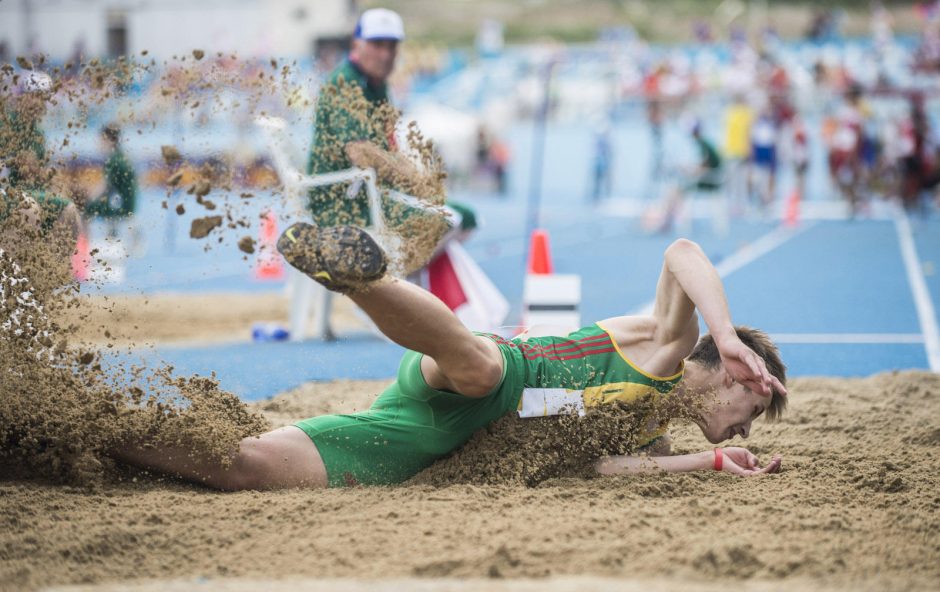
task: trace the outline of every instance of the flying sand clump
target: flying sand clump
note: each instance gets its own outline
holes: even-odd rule
[[[28,176],[29,192],[5,178],[0,181],[0,411],[0,471],[5,475],[89,484],[103,477],[111,463],[108,452],[130,442],[164,443],[183,446],[226,462],[240,438],[265,431],[269,425],[259,414],[253,413],[234,395],[221,390],[215,378],[176,376],[168,366],[151,371],[129,365],[110,353],[111,345],[97,349],[75,338],[82,317],[67,325],[57,322],[70,309],[79,308],[80,285],[72,279],[71,258],[73,254],[74,229],[59,223],[43,224],[44,212],[31,188],[38,183],[36,191],[69,194],[69,185],[52,180],[65,178],[62,156],[40,150],[41,159],[32,159],[42,174]],[[95,61],[84,66],[79,76],[97,96],[92,100],[78,90],[84,87],[56,79],[51,94],[22,97],[10,91],[16,84],[10,68],[0,68],[0,112],[17,114],[18,122],[31,115],[21,108],[45,101],[43,109],[55,107],[58,101],[102,102],[122,71],[108,71]],[[1,141],[4,154],[12,153],[18,161],[22,153],[35,153],[36,129],[34,125],[5,126]],[[162,151],[165,162],[179,165],[183,158],[175,148],[165,146]],[[222,222],[216,215],[196,229],[206,234]],[[208,210],[205,185],[193,189]]]
[[[628,405],[619,403],[591,409],[586,415],[569,414],[542,418],[519,418],[512,412],[478,432],[461,448],[451,455],[439,461],[412,479],[411,483],[419,485],[447,486],[456,483],[535,486],[548,479],[568,476],[589,477],[594,475],[593,465],[599,458],[609,455],[629,455],[641,453],[648,433],[673,421],[688,422],[697,418],[703,408],[714,403],[714,394],[702,394],[681,404],[668,395],[650,394]]]

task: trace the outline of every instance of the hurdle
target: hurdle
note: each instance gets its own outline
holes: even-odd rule
[[[294,168],[288,157],[290,147],[285,134],[287,124],[283,119],[265,116],[256,118],[255,123],[265,135],[275,170],[284,188],[285,198],[290,205],[287,214],[289,218],[302,218],[311,219],[303,204],[303,194],[310,189],[342,183],[350,183],[345,197],[352,199],[365,187],[372,225],[366,229],[389,256],[389,274],[400,277],[405,274],[402,253],[402,241],[399,235],[389,229],[384,216],[382,205],[382,196],[377,185],[377,176],[374,169],[357,167],[316,175],[306,175]],[[307,320],[309,316],[311,301],[315,302],[315,321],[314,338],[327,339],[332,337],[327,331],[330,310],[332,306],[333,294],[303,274],[291,268],[288,280],[288,292],[290,300],[290,341],[299,341],[305,336]],[[440,209],[412,196],[388,188],[384,193],[389,198],[413,208],[440,213]],[[448,215],[451,225],[455,227],[453,215]]]

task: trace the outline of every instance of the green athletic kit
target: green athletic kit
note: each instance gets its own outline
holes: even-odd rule
[[[711,142],[700,136],[695,138],[695,142],[699,150],[700,156],[700,165],[703,170],[701,174],[693,184],[692,188],[705,191],[713,191],[721,187],[722,165],[722,160],[720,155]]]
[[[41,222],[41,227],[43,231],[47,231],[51,230],[59,219],[66,207],[72,203],[69,199],[49,193],[43,190],[35,190],[30,192],[30,194],[43,210],[43,218]]]
[[[15,210],[23,205],[23,197],[32,198],[42,210],[41,228],[44,232],[52,229],[64,210],[72,202],[66,198],[51,194],[41,189],[36,189],[19,192],[13,189],[8,192],[0,192],[0,223],[4,222]]]
[[[350,168],[352,164],[345,151],[345,144],[355,141],[367,140],[386,150],[390,148],[389,126],[394,126],[394,121],[382,126],[375,122],[378,109],[389,100],[385,83],[376,87],[368,83],[365,75],[350,60],[344,60],[331,74],[321,89],[316,106],[314,129],[314,141],[309,153],[307,174],[316,175]],[[351,224],[364,227],[370,225],[368,202],[365,187],[361,188],[353,199],[346,195],[348,184],[312,188],[309,194],[309,208],[317,225],[330,226]],[[363,102],[356,112],[351,104],[351,95],[360,95]]]
[[[389,102],[386,84],[372,85],[355,64],[347,59],[340,63],[323,85],[316,104],[313,141],[308,155],[307,174],[316,175],[348,169],[353,166],[345,150],[347,142],[369,141],[384,150],[395,150],[394,132],[397,121],[379,121],[380,108]],[[366,189],[362,186],[352,198],[346,194],[350,186],[347,182],[332,185],[312,188],[308,195],[308,208],[316,224],[321,226],[353,225],[367,228],[372,224]],[[387,223],[406,239],[419,229],[429,227],[422,219],[438,219],[441,214],[401,203],[388,197],[387,188],[381,186],[383,215]],[[461,230],[473,230],[477,225],[475,213],[469,206],[446,202],[461,215]],[[404,226],[405,222],[415,222],[414,231]]]
[[[506,339],[490,334],[477,334],[494,341],[502,353],[504,364],[503,376],[496,388],[484,398],[471,398],[429,387],[420,370],[421,353],[406,351],[399,368],[397,380],[380,395],[369,410],[353,414],[319,416],[296,423],[314,442],[324,462],[331,487],[359,484],[376,485],[401,483],[465,443],[473,433],[509,412],[516,411],[525,417],[563,413],[618,401],[629,403],[649,394],[673,392],[682,377],[683,367],[671,377],[656,377],[643,372],[625,357],[605,329],[596,324],[571,333],[565,337],[539,337]],[[649,444],[665,432],[665,425],[642,436],[643,444]]]
[[[25,117],[16,110],[2,110],[0,114],[0,153],[3,157],[8,173],[7,182],[10,188],[31,189],[37,188],[39,180],[32,178],[27,178],[16,162],[17,157],[28,152],[33,154],[37,162],[41,164],[48,164],[44,133],[38,122],[27,116]]]
[[[120,218],[130,216],[136,210],[137,186],[137,180],[132,166],[126,156],[120,149],[115,149],[105,164],[104,170],[107,187],[106,192],[102,199],[91,202],[85,208],[85,214],[102,218]]]

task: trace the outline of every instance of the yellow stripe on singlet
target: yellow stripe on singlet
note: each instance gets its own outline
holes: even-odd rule
[[[630,382],[618,382],[585,388],[583,392],[583,400],[586,408],[619,402],[630,404],[648,395],[658,392],[653,386]]]

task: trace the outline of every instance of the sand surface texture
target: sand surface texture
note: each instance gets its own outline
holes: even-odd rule
[[[18,590],[82,584],[82,590],[228,590],[269,589],[274,579],[282,590],[477,590],[672,589],[680,583],[689,589],[933,589],[940,578],[940,458],[940,376],[908,372],[862,379],[793,379],[791,409],[780,424],[757,424],[747,446],[764,459],[777,452],[785,455],[782,473],[748,480],[717,473],[585,479],[555,477],[536,486],[460,484],[441,488],[426,486],[224,494],[135,472],[117,472],[91,489],[29,481],[0,481],[0,588]],[[275,426],[312,414],[364,408],[386,382],[340,382],[311,385],[255,405]],[[709,448],[695,428],[680,428],[674,431],[680,452]],[[353,578],[342,583],[313,581],[326,578]]]
[[[74,323],[76,327],[75,335],[78,339],[95,344],[123,345],[162,344],[196,345],[251,340],[252,325],[263,322],[274,322],[286,327],[289,322],[289,299],[281,293],[255,294],[210,293],[206,294],[167,294],[137,295],[85,296],[76,299],[76,306],[63,311],[60,321],[64,324]],[[336,296],[330,321],[334,329],[340,332],[366,330],[366,326],[354,311],[354,305],[347,297]],[[308,332],[313,330],[312,315],[307,327]]]

